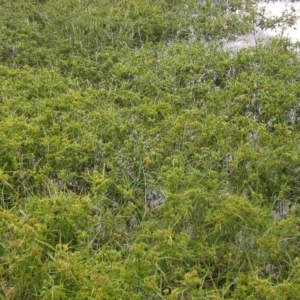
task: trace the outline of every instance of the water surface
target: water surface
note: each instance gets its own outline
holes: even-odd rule
[[[295,17],[295,24],[291,26],[282,23],[274,28],[270,29],[262,29],[257,26],[253,30],[250,34],[237,38],[237,40],[232,42],[225,42],[223,48],[226,49],[233,49],[237,50],[243,48],[245,48],[257,45],[259,43],[268,41],[270,38],[274,38],[279,37],[288,38],[294,43],[300,41],[300,2],[298,1],[281,0],[277,1],[261,1],[257,6],[258,11],[265,15],[268,18],[273,19],[289,13],[293,14]],[[237,14],[242,13],[238,11]]]

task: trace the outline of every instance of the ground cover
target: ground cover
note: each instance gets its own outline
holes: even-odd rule
[[[75,0],[57,1],[2,1],[0,7],[1,42],[0,47],[0,191],[0,299],[287,299],[297,299],[299,292],[299,175],[299,129],[300,63],[294,45],[287,39],[274,39],[265,44],[234,53],[221,51],[218,42],[221,38],[233,38],[250,30],[256,17],[252,2],[218,1],[195,2],[130,0],[110,1]],[[249,12],[242,17],[227,12],[244,9]]]

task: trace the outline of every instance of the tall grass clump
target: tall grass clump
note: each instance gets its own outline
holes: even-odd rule
[[[299,84],[300,62],[294,46],[287,40],[276,39],[236,53],[221,51],[218,41],[222,38],[231,39],[250,30],[258,19],[252,1],[237,2],[233,1],[87,1],[2,1],[0,5],[0,106],[0,299],[297,299],[299,292],[299,185]],[[238,18],[236,10],[248,11]]]

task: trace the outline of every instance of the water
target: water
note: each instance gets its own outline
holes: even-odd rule
[[[270,29],[262,29],[256,26],[251,33],[244,36],[239,37],[236,41],[231,42],[223,41],[223,49],[228,49],[237,50],[257,45],[259,43],[264,43],[270,39],[278,37],[288,38],[294,43],[300,41],[300,1],[288,1],[288,0],[277,1],[261,1],[258,5],[258,11],[262,12],[268,19],[272,19],[277,18],[285,14],[290,13],[294,15],[295,19],[295,24],[291,26],[282,23],[274,28]],[[239,10],[236,14],[240,14]]]

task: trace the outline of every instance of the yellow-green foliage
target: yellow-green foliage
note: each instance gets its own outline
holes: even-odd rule
[[[0,0],[0,141],[0,299],[291,299],[298,299],[300,290],[298,205],[300,169],[299,160],[299,84],[300,62],[292,46],[287,40],[274,40],[263,46],[242,50],[235,54],[222,52],[216,44],[220,37],[229,37],[248,31],[255,14],[251,6],[246,7],[249,13],[241,21],[233,15],[225,17],[230,2],[232,11],[240,6],[238,1],[172,1],[122,0],[10,1]]]

